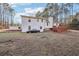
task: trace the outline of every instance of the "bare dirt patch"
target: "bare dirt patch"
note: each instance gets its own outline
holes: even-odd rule
[[[49,32],[37,33],[28,33],[14,32],[11,32],[7,33],[0,33],[0,55],[5,56],[5,55],[9,55],[10,57],[10,55],[15,56],[42,56],[46,55],[47,56],[51,56],[56,55],[54,56],[58,55],[58,56],[62,55],[66,56],[69,55],[67,56],[72,55],[79,55],[79,33],[72,32],[60,33]]]

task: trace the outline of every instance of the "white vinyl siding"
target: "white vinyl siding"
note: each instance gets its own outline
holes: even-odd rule
[[[52,23],[54,22],[52,20],[54,20],[51,18],[48,19],[50,23],[49,22],[47,27],[47,23],[45,19],[38,19],[38,18],[30,18],[31,22],[28,22],[29,18],[26,17],[22,17],[22,32],[26,32],[30,30],[36,29],[35,30],[40,30],[40,32],[43,32],[45,28],[46,29],[46,28],[52,28],[53,25]],[[30,26],[30,27],[29,26]],[[29,28],[30,28],[30,29]]]

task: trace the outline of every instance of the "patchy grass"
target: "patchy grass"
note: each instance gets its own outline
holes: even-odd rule
[[[25,56],[23,55],[28,56],[29,55],[30,56],[34,56],[39,55],[37,56],[44,55],[42,56],[46,55],[48,56],[51,55],[49,56],[54,55],[59,55],[57,56],[62,55],[67,55],[65,56],[70,55],[79,55],[79,33],[72,32],[60,33],[47,32],[39,33],[26,33],[16,32],[12,32],[6,33],[8,32],[4,33],[0,33],[0,55],[8,55],[23,56],[21,55]]]

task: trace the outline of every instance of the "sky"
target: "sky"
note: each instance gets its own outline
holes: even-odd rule
[[[35,15],[38,11],[42,12],[46,6],[48,4],[46,3],[15,3],[11,4],[11,7],[15,10],[15,14],[14,21],[16,23],[21,23],[21,16],[20,15],[32,16],[36,16]],[[73,9],[74,9],[74,14],[77,12],[79,12],[79,5],[75,5]]]
[[[14,20],[15,23],[19,22],[17,23],[21,23],[21,16],[20,15],[32,16],[36,16],[35,15],[38,11],[42,12],[46,6],[46,3],[14,3],[13,5],[12,3],[12,7],[15,11],[15,15]]]

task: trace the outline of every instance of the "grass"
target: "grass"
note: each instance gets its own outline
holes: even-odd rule
[[[7,55],[20,56],[24,55],[22,56],[37,56],[35,55],[41,56],[39,55],[43,56],[41,55],[45,56],[45,55],[49,56],[54,55],[59,55],[57,56],[62,55],[67,55],[65,56],[70,55],[79,55],[79,33],[72,32],[60,33],[49,32],[37,33],[28,33],[14,32],[8,32],[10,33],[7,32],[5,33],[0,33],[0,55],[4,55],[2,56]]]

